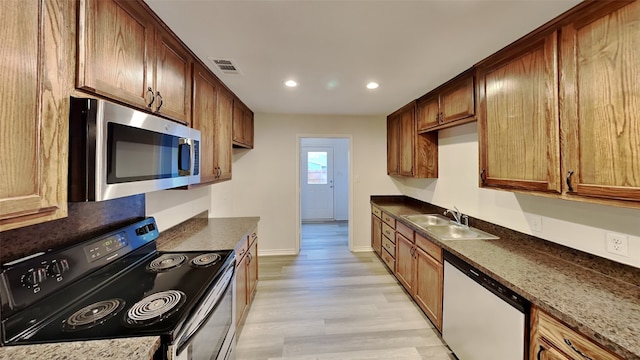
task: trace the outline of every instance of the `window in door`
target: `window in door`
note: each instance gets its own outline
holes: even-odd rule
[[[328,180],[327,171],[327,152],[308,152],[307,177],[307,184],[312,185],[326,185]]]

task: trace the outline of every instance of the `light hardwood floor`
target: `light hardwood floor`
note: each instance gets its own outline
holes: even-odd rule
[[[390,274],[373,252],[353,253],[348,251],[346,221],[326,224],[304,224],[301,251],[298,256],[278,256],[260,257],[258,290],[237,343],[237,360],[314,360],[372,360],[376,359],[393,360],[448,360],[455,359],[432,325]]]

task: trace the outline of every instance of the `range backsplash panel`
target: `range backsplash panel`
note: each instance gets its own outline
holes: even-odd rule
[[[145,216],[145,195],[141,194],[102,202],[74,202],[68,204],[68,217],[52,221],[21,228],[0,232],[0,265],[43,250],[61,248],[78,243],[98,234],[106,232],[134,222]]]

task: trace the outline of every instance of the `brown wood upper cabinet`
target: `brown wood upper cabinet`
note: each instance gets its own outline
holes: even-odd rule
[[[253,148],[254,126],[254,114],[250,109],[237,99],[234,100],[233,121],[233,146],[238,147],[251,149]]]
[[[422,133],[429,130],[435,130],[446,127],[475,120],[476,109],[475,102],[474,71],[470,69],[425,95],[417,100],[417,115],[418,133]]]
[[[416,101],[411,102],[387,117],[387,171],[389,175],[397,175],[410,177],[427,178],[433,178],[437,177],[437,134],[433,133],[420,135],[417,134],[415,117],[416,113]]]
[[[640,20],[640,1],[628,2],[594,3],[589,10],[582,12],[569,23],[561,28],[560,51],[560,109],[562,136],[562,173],[565,177],[562,190],[571,198],[579,197],[602,198],[640,202],[640,102],[638,98],[640,94],[640,34],[637,27]]]
[[[77,87],[81,89],[123,102],[141,109],[162,115],[171,119],[189,124],[191,120],[191,68],[193,59],[189,52],[176,37],[155,18],[153,12],[140,0],[133,1],[115,0],[80,0],[79,9]]]
[[[640,92],[640,57],[637,50],[640,43],[640,32],[635,30],[640,18],[640,1],[613,1],[609,2],[586,2],[554,23],[545,26],[478,64],[477,72],[479,100],[480,180],[482,186],[547,193],[567,199],[640,208],[640,103],[630,100]]]
[[[477,72],[479,103],[478,123],[479,123],[481,186],[540,191],[560,193],[559,144],[557,49],[557,32],[553,31],[525,41],[519,46],[511,46],[493,55],[478,65]]]
[[[3,25],[3,65],[0,71],[0,102],[2,106],[2,116],[0,120],[0,162],[2,166],[0,173],[0,231],[7,230],[60,218],[67,216],[67,174],[69,97],[72,87],[73,60],[72,56],[74,39],[70,38],[75,17],[75,3],[65,0],[13,0],[0,2],[0,21]]]
[[[222,84],[203,66],[198,63],[194,65],[193,80],[193,104],[192,127],[201,131],[201,147],[200,151],[201,171],[201,184],[205,184],[229,179],[231,175],[231,161],[229,124],[230,120],[228,99],[224,95],[220,95]],[[226,171],[223,177],[223,167]]]

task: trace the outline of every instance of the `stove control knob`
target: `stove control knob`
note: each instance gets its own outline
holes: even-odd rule
[[[36,268],[23,275],[22,280],[23,284],[30,287],[31,286],[36,286],[46,279],[47,274],[45,269],[43,268]]]
[[[66,259],[62,259],[52,262],[47,268],[47,272],[49,276],[56,277],[69,270],[69,267],[68,262]]]

